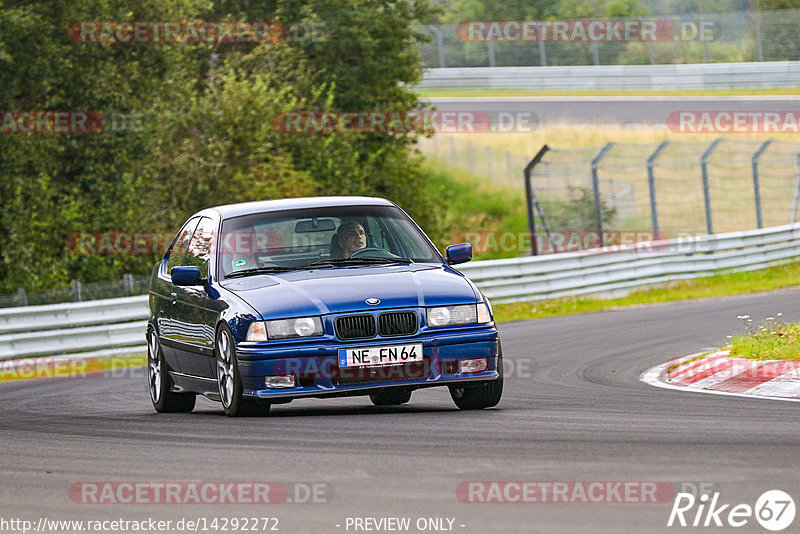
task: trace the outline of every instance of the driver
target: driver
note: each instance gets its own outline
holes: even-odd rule
[[[366,247],[366,232],[361,224],[354,220],[346,220],[341,224],[334,237],[335,242],[341,250],[341,257],[348,258],[355,252]]]

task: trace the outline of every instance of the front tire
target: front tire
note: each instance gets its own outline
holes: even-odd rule
[[[370,399],[375,406],[395,406],[404,404],[410,401],[412,391],[383,391],[381,392],[369,395]]]
[[[451,397],[458,408],[462,410],[470,410],[490,408],[496,406],[501,399],[503,387],[503,377],[502,350],[498,342],[497,369],[499,375],[497,379],[490,381],[478,382],[478,385],[466,386],[459,386],[453,385],[449,386]]]
[[[270,404],[243,398],[243,390],[233,337],[226,325],[222,327],[217,331],[215,352],[216,360],[216,371],[219,394],[225,414],[232,417],[262,416],[267,414],[270,409]]]
[[[163,356],[163,352],[155,330],[151,328],[148,333],[148,383],[151,401],[157,413],[184,413],[193,411],[196,400],[196,394],[190,393],[177,393],[171,391],[171,382]]]

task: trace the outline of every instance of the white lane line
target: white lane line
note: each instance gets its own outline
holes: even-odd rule
[[[714,390],[691,389],[684,386],[680,386],[663,381],[662,378],[665,374],[666,369],[672,362],[668,362],[649,369],[640,375],[639,380],[649,385],[662,388],[699,393],[742,397],[768,400],[800,402],[800,399],[796,398],[779,397],[760,394],[755,395]]]

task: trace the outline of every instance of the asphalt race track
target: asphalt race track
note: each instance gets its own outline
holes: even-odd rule
[[[218,404],[202,399],[193,414],[157,415],[150,405],[143,370],[97,379],[45,380],[0,384],[0,441],[2,448],[0,500],[3,518],[100,519],[278,517],[280,533],[345,532],[346,517],[410,517],[413,525],[418,518],[455,518],[452,531],[468,533],[732,531],[728,528],[695,529],[665,526],[673,503],[643,504],[573,503],[463,503],[456,497],[456,487],[463,481],[666,481],[673,485],[711,483],[723,503],[754,505],[760,493],[777,488],[800,500],[797,459],[800,455],[800,404],[658,389],[638,381],[641,372],[666,360],[720,344],[741,325],[735,316],[749,313],[757,322],[780,311],[788,321],[800,321],[800,288],[773,293],[660,305],[580,316],[506,324],[500,329],[508,362],[504,396],[498,408],[479,412],[459,412],[443,388],[415,392],[409,405],[396,408],[373,408],[367,398],[306,400],[275,407],[268,418],[234,420],[224,417]],[[86,481],[245,481],[328,484],[326,503],[256,505],[78,504],[69,499],[69,487]],[[753,519],[737,532],[763,531]]]
[[[779,112],[796,111],[800,100],[795,96],[752,95],[752,96],[567,96],[532,97],[501,96],[497,97],[434,97],[422,99],[441,112],[482,112],[487,114],[497,131],[517,131],[524,132],[543,124],[561,123],[584,124],[646,124],[666,127],[670,114],[682,111],[709,112]],[[504,124],[499,118],[501,112],[513,119],[524,113],[525,123],[520,122],[523,118],[512,120],[507,118]]]

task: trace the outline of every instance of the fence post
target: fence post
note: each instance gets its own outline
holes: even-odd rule
[[[23,287],[19,287],[17,290],[17,299],[19,303],[20,306],[27,306],[28,304],[28,299],[26,291]]]
[[[753,156],[752,161],[753,185],[757,224],[757,228],[763,228],[761,199],[758,167],[758,161],[761,156],[766,150],[772,142],[773,140],[769,139],[763,144]]]
[[[82,283],[78,280],[72,280],[71,283],[72,288],[73,298],[75,302],[82,302]]]
[[[495,51],[493,43],[494,42],[488,41],[487,44],[488,59],[489,63],[489,67],[495,67],[496,63],[495,56]]]
[[[648,55],[650,62],[651,66],[656,64],[656,59],[655,48],[653,44],[653,43],[648,42],[646,46],[647,47]]]
[[[592,41],[591,48],[592,49],[593,61],[594,65],[600,65],[599,58],[599,49],[598,45],[596,41]]]
[[[540,57],[540,65],[542,66],[546,66],[548,65],[545,45],[545,41],[543,40],[539,40],[538,42]]]
[[[655,186],[654,169],[655,161],[669,144],[669,141],[663,141],[650,156],[647,161],[647,167],[649,191],[651,214],[652,228],[654,236],[654,239],[660,239],[660,230],[658,220],[656,194]]]
[[[124,273],[123,276],[123,281],[124,293],[129,296],[133,294],[134,286],[134,282],[132,273]]]
[[[713,221],[711,208],[709,184],[707,168],[707,162],[709,158],[723,139],[719,138],[712,142],[708,149],[704,153],[701,158],[701,168],[703,187],[705,211],[707,228],[707,232],[709,235],[713,234]]]
[[[753,13],[751,12],[747,14],[753,20],[757,47],[758,59],[759,63],[764,61],[763,53],[762,40],[760,19]]]
[[[439,67],[444,68],[446,67],[444,48],[444,42],[442,30],[436,26],[432,25],[428,27],[433,34],[436,40],[438,60],[439,62]]]
[[[531,182],[532,171],[550,149],[547,145],[544,145],[531,161],[526,166],[523,173],[524,177],[529,233],[531,242],[531,254],[534,256],[538,255],[538,246],[535,233],[535,215],[533,211],[534,203],[534,199],[533,190]]]
[[[597,230],[599,235],[600,247],[604,247],[603,224],[603,218],[602,207],[599,188],[598,168],[600,162],[614,146],[615,142],[610,142],[601,149],[597,156],[593,159],[591,163],[592,183],[594,194],[596,216]]]
[[[792,217],[791,222],[794,223],[796,222],[796,217],[797,213],[798,203],[800,200],[800,153],[798,153],[796,157],[797,165],[797,182],[795,190],[793,204],[792,213]]]

